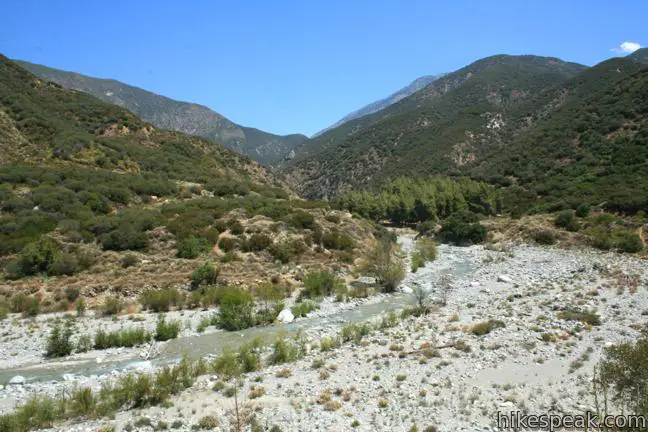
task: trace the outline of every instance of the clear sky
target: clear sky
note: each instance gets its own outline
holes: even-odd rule
[[[612,49],[626,41],[648,45],[648,1],[552,0],[457,1],[309,0],[210,1],[112,0],[3,0],[0,30],[0,54],[98,77],[112,78],[176,99],[204,104],[240,124],[282,134],[301,132],[309,135],[333,123],[345,115],[408,84],[418,76],[452,71],[483,57],[500,53],[546,55],[591,65],[617,54]]]

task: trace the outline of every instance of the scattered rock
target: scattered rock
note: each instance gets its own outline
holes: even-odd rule
[[[511,277],[505,274],[504,274],[497,276],[497,281],[500,282],[508,283],[512,283],[513,281]]]
[[[293,322],[295,318],[291,310],[289,309],[284,309],[277,315],[277,320],[282,323],[285,324]]]
[[[12,377],[9,382],[10,385],[24,385],[26,382],[26,378],[23,376],[18,375],[13,377]]]

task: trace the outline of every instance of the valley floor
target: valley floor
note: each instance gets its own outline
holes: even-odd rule
[[[595,407],[591,387],[593,369],[606,345],[635,339],[646,322],[644,314],[648,311],[648,268],[646,262],[630,256],[579,249],[563,249],[509,244],[498,249],[476,246],[465,248],[439,246],[439,259],[408,275],[401,287],[406,293],[417,284],[432,290],[432,300],[440,298],[439,279],[444,274],[451,275],[452,288],[444,306],[438,302],[427,316],[402,318],[394,327],[377,330],[358,343],[348,343],[325,353],[316,348],[298,362],[270,367],[245,375],[245,384],[237,397],[244,415],[252,416],[268,431],[274,424],[284,431],[410,431],[415,424],[420,432],[433,425],[440,431],[497,430],[497,412],[557,413],[578,414]],[[161,430],[164,424],[180,430],[189,430],[205,416],[212,415],[219,421],[214,430],[233,430],[235,399],[213,389],[219,378],[213,375],[201,376],[192,388],[173,397],[170,405],[118,413],[115,419],[61,425],[58,430],[89,431],[114,424],[116,430]],[[121,373],[117,371],[111,374],[87,376],[75,375],[62,380],[3,386],[0,390],[0,411],[6,412],[35,392],[54,394],[76,385],[95,385]],[[315,347],[324,336],[337,334],[343,323],[333,320],[306,329],[307,340]],[[595,312],[600,318],[600,326],[564,319],[561,311]],[[11,343],[21,361],[28,359],[19,349],[30,346],[30,332],[22,329]],[[504,324],[481,336],[472,333],[473,325],[490,319]],[[404,250],[411,248],[412,234],[399,236]],[[4,351],[10,346],[4,341],[2,365],[13,365]],[[35,348],[31,352],[36,360]]]

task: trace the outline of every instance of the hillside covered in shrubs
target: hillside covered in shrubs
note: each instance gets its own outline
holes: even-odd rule
[[[366,242],[372,242],[373,230],[370,224],[329,208],[328,203],[302,201],[256,163],[206,139],[156,129],[124,109],[39,79],[4,57],[0,58],[0,153],[0,263],[5,291],[23,290],[61,299],[64,286],[95,294],[112,292],[131,297],[149,286],[189,285],[201,278],[209,282],[249,284],[286,273],[286,280],[298,276],[291,271],[298,262],[310,266],[350,266]],[[205,272],[204,262],[216,273]]]

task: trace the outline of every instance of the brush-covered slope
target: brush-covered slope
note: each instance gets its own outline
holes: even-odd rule
[[[280,160],[292,149],[308,138],[299,134],[283,136],[237,125],[222,115],[202,105],[177,101],[115,80],[95,78],[76,73],[59,70],[19,60],[21,66],[44,79],[55,82],[67,88],[82,91],[109,103],[115,104],[126,108],[157,128],[173,130],[204,137],[221,144],[263,164],[270,165]]]
[[[299,262],[301,269],[322,266],[345,269],[372,239],[372,227],[343,213],[331,212],[326,203],[297,200],[292,192],[257,163],[207,139],[164,130],[157,130],[125,109],[37,77],[4,57],[0,57],[0,252],[0,293],[10,294],[23,288],[31,292],[75,287],[86,293],[113,291],[129,296],[151,286],[187,285],[193,270],[207,260],[220,270],[219,283],[237,283],[246,286],[268,280],[273,275],[284,274],[283,283],[290,284]]]
[[[489,146],[500,145],[504,139],[501,132],[505,127],[509,113],[544,90],[560,84],[584,70],[584,66],[548,57],[499,55],[483,59],[439,79],[417,92],[384,110],[346,123],[301,146],[297,156],[284,169],[290,182],[308,197],[329,197],[340,191],[355,185],[370,185],[390,177],[405,175],[426,175],[436,173],[450,173],[475,162],[479,152],[486,151]]]
[[[616,58],[601,63],[576,76],[563,85],[544,92],[517,110],[506,140],[499,148],[494,148],[468,171],[474,176],[504,185],[515,185],[507,192],[509,204],[519,203],[520,208],[539,206],[537,210],[552,210],[574,206],[582,202],[596,205],[600,204],[609,210],[633,213],[641,210],[648,211],[648,131],[648,67],[628,59]]]

